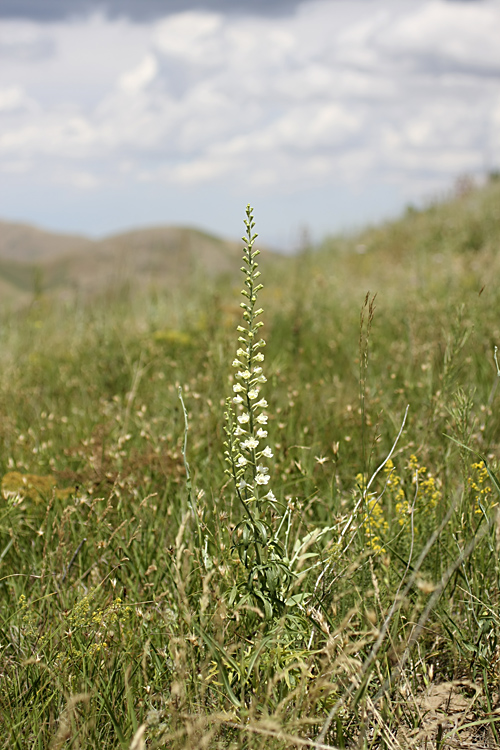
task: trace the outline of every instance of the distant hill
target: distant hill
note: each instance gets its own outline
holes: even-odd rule
[[[26,263],[45,261],[66,255],[84,252],[95,243],[83,236],[49,232],[26,224],[0,221],[0,259],[11,260]]]
[[[138,285],[155,285],[166,287],[201,278],[214,278],[223,273],[237,274],[243,244],[220,238],[193,228],[165,226],[134,230],[95,241],[85,237],[50,232],[22,224],[2,221],[0,225],[0,296],[6,302],[23,301],[39,293],[67,296],[76,292],[86,294],[97,292],[131,282]]]

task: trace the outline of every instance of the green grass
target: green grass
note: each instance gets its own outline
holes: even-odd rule
[[[320,248],[275,266],[270,257],[261,263],[264,350],[269,438],[274,455],[269,467],[277,505],[265,518],[294,577],[288,604],[270,615],[244,590],[245,568],[234,548],[242,515],[224,457],[226,399],[233,395],[236,328],[242,321],[238,286],[214,281],[186,292],[124,289],[85,301],[60,302],[39,296],[17,315],[4,314],[0,334],[0,469],[5,493],[0,505],[0,748],[177,748],[420,747],[472,742],[473,733],[495,739],[499,689],[500,579],[496,514],[500,424],[494,346],[500,343],[499,302],[500,184],[493,182],[354,238],[332,238]],[[428,707],[429,691],[455,680],[447,711],[458,695],[470,705],[460,713],[457,732]],[[187,450],[192,488],[187,486],[184,458],[185,423],[179,388],[188,413]]]

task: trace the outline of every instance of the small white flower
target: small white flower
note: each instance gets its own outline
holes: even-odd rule
[[[246,481],[242,478],[241,478],[238,483],[237,485],[238,489],[244,489],[247,485]]]
[[[268,431],[261,428],[259,428],[256,433],[257,437],[260,438],[266,438],[268,435]]]
[[[240,347],[237,351],[237,356],[240,357],[244,357],[246,356],[246,352],[241,348]]]
[[[267,424],[268,420],[268,416],[264,414],[261,414],[256,417],[256,421],[260,424],[264,424],[263,425]],[[238,418],[241,422],[241,418],[239,416]],[[244,416],[248,416],[246,415],[241,415]]]
[[[264,398],[260,399],[255,405],[255,407],[266,408],[267,408],[268,404],[267,400]]]
[[[248,414],[246,413],[245,413],[238,416],[237,419],[240,424],[244,424],[248,423],[250,418]],[[267,421],[267,416],[266,419]]]
[[[237,461],[237,465],[240,466],[245,466],[248,462],[248,460],[243,456],[239,456]]]
[[[235,393],[239,393],[244,391],[244,387],[239,383],[237,383],[233,385],[233,390]]]
[[[260,352],[259,352],[254,356],[254,360],[260,362],[264,361],[264,354]],[[237,353],[239,354],[239,350]]]
[[[233,397],[233,403],[238,404],[239,404],[243,403],[243,399],[241,396],[237,395],[238,396]]]
[[[266,499],[270,501],[274,501],[277,499],[271,489],[264,497],[264,499]]]
[[[264,375],[260,374],[259,376],[253,379],[253,382],[256,383],[263,383],[267,382],[267,378]]]
[[[266,457],[267,458],[272,458],[273,456],[273,454],[271,448],[268,446],[266,446],[262,452],[262,455]]]
[[[251,389],[248,393],[248,398],[252,400],[256,399],[257,398],[259,394],[259,390],[255,388],[253,389]]]
[[[234,436],[238,437],[245,434],[245,430],[238,425],[234,430]]]
[[[270,476],[268,475],[261,474],[257,474],[255,478],[255,482],[259,485],[267,485],[270,479]]]
[[[238,359],[234,359],[232,363],[232,366],[235,367],[240,367],[242,366],[241,362],[238,361]]]
[[[265,466],[260,464],[257,467],[257,472],[260,473],[265,474],[269,473],[269,469]]]
[[[246,370],[244,371],[238,371],[237,376],[243,379],[244,380],[249,380],[251,376],[251,375],[250,371]]]
[[[258,440],[257,440],[253,437],[249,437],[248,439],[240,443],[240,447],[243,449],[253,449],[258,447]]]
[[[262,373],[263,371],[262,367],[258,366],[253,368],[253,373],[256,375],[258,375]]]

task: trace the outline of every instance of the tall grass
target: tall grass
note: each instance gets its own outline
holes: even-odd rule
[[[493,184],[356,238],[337,240],[279,266],[256,255],[252,213],[246,216],[242,309],[238,307],[238,290],[215,284],[179,300],[173,293],[109,294],[91,305],[38,298],[22,314],[4,316],[1,332],[0,421],[2,492],[0,503],[0,746],[7,748],[165,748],[418,747],[497,740],[499,581],[496,480],[499,430],[494,346],[500,339],[496,269],[498,184]]]

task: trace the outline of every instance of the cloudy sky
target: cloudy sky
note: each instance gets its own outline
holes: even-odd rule
[[[240,236],[245,203],[253,203],[262,240],[291,249],[307,226],[313,238],[396,214],[405,204],[444,194],[461,174],[481,175],[500,166],[500,0],[107,0],[0,0],[0,218],[33,222],[47,228],[98,235],[139,225],[170,223],[197,225],[227,236]]]

